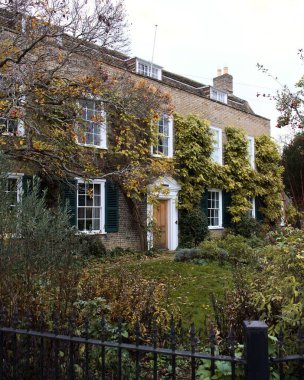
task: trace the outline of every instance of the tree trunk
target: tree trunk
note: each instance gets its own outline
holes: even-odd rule
[[[140,242],[140,246],[141,250],[146,251],[147,251],[148,247],[147,242],[147,235],[146,224],[147,220],[146,211],[144,214],[142,206],[142,202],[128,197],[124,194],[126,200],[135,226],[139,236]]]

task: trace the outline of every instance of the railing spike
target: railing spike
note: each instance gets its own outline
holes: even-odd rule
[[[134,331],[135,333],[136,345],[139,345],[140,335],[140,325],[138,319],[137,319],[135,323]]]
[[[60,334],[59,333],[59,316],[57,311],[55,309],[53,312],[53,330],[56,335]]]
[[[157,348],[157,344],[158,330],[156,321],[154,318],[153,323],[153,346],[155,350]]]
[[[44,330],[44,321],[45,323],[44,313],[42,310],[39,315],[39,328],[40,332],[43,332]]]
[[[175,349],[176,345],[176,336],[175,325],[173,315],[171,315],[170,328],[170,336],[171,346],[173,350]]]
[[[101,340],[104,341],[106,340],[107,329],[106,328],[106,320],[104,315],[103,313],[101,317],[100,324]]]

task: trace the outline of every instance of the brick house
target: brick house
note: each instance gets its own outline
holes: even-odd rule
[[[255,114],[246,101],[237,97],[233,93],[233,77],[228,73],[228,69],[224,67],[224,72],[219,71],[213,82],[213,86],[209,86],[172,73],[165,70],[161,67],[138,58],[131,58],[119,53],[111,51],[102,54],[104,67],[110,72],[123,74],[127,72],[135,78],[143,77],[171,95],[176,112],[184,116],[194,113],[209,121],[212,132],[216,141],[212,157],[219,164],[223,164],[223,145],[225,141],[224,128],[229,125],[244,129],[248,137],[248,147],[251,165],[254,166],[254,138],[261,134],[270,134],[270,120]],[[72,214],[71,221],[80,232],[91,234],[98,234],[107,248],[122,247],[140,249],[140,240],[130,214],[130,210],[126,199],[122,195],[119,189],[106,179],[102,178],[94,178],[89,182],[85,182],[80,178],[72,178],[70,182],[72,186],[66,186],[62,188],[61,194],[64,201],[68,201]],[[165,249],[174,250],[178,245],[178,210],[177,205],[180,186],[177,180],[170,178],[164,178],[159,184],[166,188],[166,192],[160,196],[158,205],[154,206],[143,201],[142,206],[142,215],[147,221],[147,226],[154,219],[160,231],[158,246]],[[81,103],[83,110],[83,118],[89,127],[80,144],[107,150],[107,129],[106,116],[103,109],[98,107],[98,102],[91,99]],[[227,217],[227,197],[222,189],[208,189],[202,198],[202,206],[208,218],[209,227],[214,233],[221,232],[226,225]],[[157,146],[151,148],[151,154],[163,158],[174,156],[174,120],[164,114],[159,121],[158,126],[161,137]],[[8,190],[16,194],[16,202],[20,199],[27,176],[22,173],[14,173],[9,177]],[[22,124],[16,124],[5,118],[0,118],[0,129],[2,133],[22,135]],[[147,227],[147,239],[150,246],[156,243],[151,230]],[[258,217],[258,204],[252,198],[252,217]],[[91,123],[92,118],[101,114],[104,121],[100,123]],[[82,67],[86,65],[84,60]]]
[[[261,134],[270,134],[270,123],[268,119],[255,114],[246,100],[241,99],[233,94],[233,78],[225,67],[223,73],[219,70],[213,81],[213,86],[208,86],[164,70],[160,66],[150,63],[138,58],[130,58],[119,53],[112,52],[104,56],[104,64],[111,71],[122,73],[126,71],[135,76],[143,76],[147,81],[151,81],[165,91],[171,94],[176,112],[185,116],[194,113],[209,121],[211,129],[217,142],[214,146],[213,159],[221,165],[223,161],[223,145],[225,141],[224,128],[229,125],[244,129],[248,137],[248,147],[251,165],[254,166],[254,138]],[[105,180],[95,180],[89,186],[101,186],[99,191],[105,199],[105,212],[101,219],[105,221],[101,237],[107,247],[111,248],[117,246],[139,248],[139,240],[131,218],[125,198]],[[161,195],[157,206],[143,204],[142,211],[148,222],[154,218],[161,232],[158,245],[163,248],[174,250],[178,245],[178,212],[177,205],[180,186],[177,181],[171,178],[165,178],[161,184],[166,187],[167,191],[165,195]],[[202,206],[208,218],[209,228],[215,233],[221,233],[228,222],[229,216],[227,212],[228,201],[227,194],[221,189],[208,189],[202,198]],[[174,122],[171,118],[164,116],[159,122],[159,128],[163,136],[161,144],[153,148],[152,154],[174,157]],[[79,207],[82,196],[78,186],[78,193],[69,194],[73,207]],[[252,217],[259,217],[258,203],[252,198]],[[83,222],[75,214],[74,223],[83,231]],[[153,245],[153,233],[148,230],[147,237],[149,243]],[[79,182],[82,190],[84,185]]]

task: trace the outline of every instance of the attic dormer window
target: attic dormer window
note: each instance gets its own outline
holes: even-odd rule
[[[217,101],[227,104],[227,93],[224,92],[219,90],[212,87],[210,89],[210,98]]]
[[[149,77],[159,80],[163,79],[162,78],[162,74],[161,67],[152,63],[145,61],[136,59],[136,73],[145,76]]]

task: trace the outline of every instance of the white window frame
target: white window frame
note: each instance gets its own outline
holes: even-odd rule
[[[254,219],[256,218],[255,203],[255,197],[249,197],[249,201],[251,205],[251,208],[250,208],[248,213],[250,217]]]
[[[217,143],[213,142],[213,150],[211,156],[212,160],[220,165],[224,164],[223,163],[223,154],[222,135],[222,129],[212,126],[211,125],[210,129],[212,133],[214,140],[215,138],[215,133],[212,131],[214,131],[217,133],[218,137],[218,141]],[[214,153],[217,149],[218,151],[218,158],[216,159],[215,160]]]
[[[247,148],[248,152],[248,158],[250,165],[254,170],[255,166],[255,148],[254,137],[250,136],[248,136],[248,144]]]
[[[157,151],[156,153],[154,152],[155,146],[152,146],[151,149],[151,154],[155,157],[163,157],[172,158],[173,156],[173,118],[174,117],[163,114],[161,117],[162,119],[167,121],[168,123],[168,137],[167,135],[168,141],[168,154],[165,154],[161,152],[158,152],[158,148],[159,144],[157,144],[156,149],[157,147]],[[160,135],[159,130],[159,121],[156,126],[158,127],[157,135]]]
[[[136,59],[136,73],[144,76],[159,80],[162,80],[162,67],[141,59]]]
[[[223,211],[223,207],[222,190],[212,188],[207,190],[208,203],[207,208],[208,227],[208,229],[212,230],[213,229],[222,229],[223,227],[222,223],[223,223],[222,219],[224,218],[222,217]],[[209,204],[209,192],[218,193],[219,195],[219,199],[218,218],[218,225],[210,225],[209,222],[209,209],[210,211]]]
[[[210,97],[211,99],[222,103],[227,104],[228,97],[226,93],[213,87],[210,87]]]
[[[100,221],[100,227],[102,227],[98,230],[79,230],[77,231],[81,234],[105,234],[105,186],[106,180],[102,179],[87,180],[87,181],[84,180],[79,178],[75,178],[77,179],[77,192],[76,196],[77,200],[76,215],[76,220],[77,230],[78,228],[78,210],[81,208],[89,208],[91,207],[89,206],[79,206],[79,184],[86,184],[93,185],[95,184],[100,185],[100,195],[101,199],[100,206],[100,215],[99,213]],[[91,208],[93,209],[94,207],[93,205]]]
[[[96,112],[102,117],[103,121],[97,122],[94,123],[98,124],[100,125],[101,131],[99,135],[101,140],[101,144],[92,144],[85,142],[83,142],[79,141],[79,136],[77,139],[78,144],[82,146],[98,148],[99,149],[107,149],[107,128],[106,113],[104,109],[96,111],[96,104],[98,102],[103,103],[97,99],[82,99],[85,101],[89,101],[93,102],[94,106],[92,110],[94,113],[94,117],[97,113]],[[86,107],[82,107],[81,100],[78,103],[79,107],[83,108],[82,109],[82,113],[84,110],[86,111],[90,108]],[[83,134],[83,139],[86,141],[87,136],[88,132],[84,131]],[[89,126],[90,121],[86,118],[87,119],[83,119],[85,123],[86,122]],[[95,121],[91,121],[93,124],[94,122]],[[94,136],[94,133],[91,134]]]
[[[7,174],[4,179],[7,180],[12,179],[16,179],[17,190],[16,193],[16,204],[12,204],[11,206],[13,207],[17,204],[21,202],[23,193],[22,179],[24,175],[23,173],[7,173]],[[8,189],[4,191],[7,193],[9,193]]]
[[[19,119],[13,119],[4,117],[0,117],[0,135],[5,136],[15,136],[20,137],[24,136],[24,124],[23,120]],[[16,126],[13,128],[10,127],[8,123],[12,121],[16,122]]]

